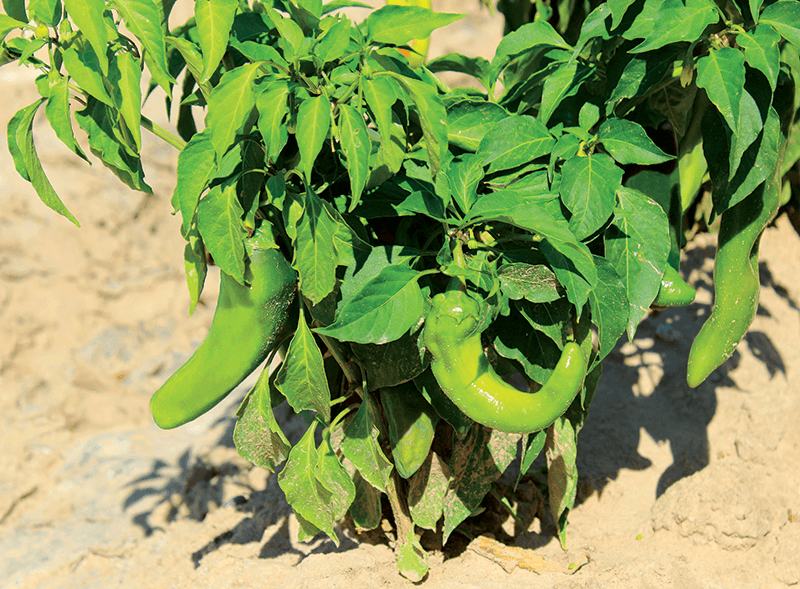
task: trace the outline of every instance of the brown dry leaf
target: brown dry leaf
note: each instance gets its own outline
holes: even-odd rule
[[[533,550],[515,546],[509,546],[487,536],[479,536],[469,544],[467,548],[501,566],[507,573],[511,573],[514,569],[518,567],[538,573],[547,572],[560,572],[570,574],[575,573],[581,566],[589,561],[587,552],[581,555],[576,566],[571,569],[548,562],[543,556],[536,554]]]

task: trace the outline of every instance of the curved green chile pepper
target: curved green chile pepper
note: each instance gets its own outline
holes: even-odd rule
[[[652,304],[659,307],[666,307],[683,306],[691,304],[694,300],[696,295],[696,290],[685,282],[675,268],[668,264],[662,278],[660,289],[655,299]]]
[[[428,456],[433,440],[435,428],[440,417],[413,384],[407,382],[393,387],[380,388],[381,403],[387,423],[391,451],[398,474],[405,479],[410,478],[420,467]]]
[[[689,356],[687,368],[687,382],[690,387],[697,387],[717,368],[729,358],[748,330],[757,312],[760,290],[758,267],[758,253],[761,234],[778,209],[780,179],[775,173],[746,198],[722,213],[715,260],[714,279],[715,300],[712,312],[693,342]]]
[[[243,286],[222,271],[219,298],[211,326],[204,340],[185,364],[174,373],[152,397],[150,403],[151,412],[157,425],[164,429],[170,429],[184,424],[202,415],[221,401],[253,371],[265,358],[286,321],[288,311],[296,290],[296,274],[278,249],[253,249],[250,256],[249,273],[250,287]]]
[[[551,376],[537,393],[530,394],[519,391],[501,379],[485,357],[478,332],[479,305],[465,293],[458,291],[449,291],[434,297],[426,321],[424,338],[426,346],[433,356],[431,368],[442,389],[459,408],[474,421],[501,431],[515,433],[530,433],[546,428],[565,412],[581,389],[586,372],[585,354],[577,343],[567,343],[560,359]]]

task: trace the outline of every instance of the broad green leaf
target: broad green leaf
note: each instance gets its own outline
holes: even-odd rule
[[[623,281],[630,307],[627,325],[628,337],[632,339],[639,322],[647,312],[660,287],[660,283],[670,250],[669,223],[666,214],[659,204],[640,192],[631,188],[621,187],[617,193],[618,203],[615,213],[615,220],[605,233],[605,256]]]
[[[130,187],[136,190],[152,193],[152,189],[144,180],[144,174],[140,158],[130,154],[126,146],[121,141],[122,134],[119,128],[119,119],[115,111],[96,100],[90,99],[85,109],[75,113],[75,118],[79,125],[87,134],[91,151],[121,180]]]
[[[331,104],[326,96],[322,95],[304,100],[299,107],[297,117],[297,128],[295,134],[301,158],[299,166],[304,175],[306,182],[310,183],[314,163],[331,128]]]
[[[615,29],[620,23],[627,10],[637,0],[607,0],[607,4],[611,11],[612,17],[611,29]]]
[[[393,265],[385,268],[339,310],[335,322],[326,328],[317,328],[317,332],[341,340],[361,343],[384,344],[398,339],[419,321],[424,309],[424,298],[417,281],[419,275],[416,271],[404,265]]]
[[[235,279],[239,284],[244,284],[244,247],[243,240],[248,236],[242,220],[244,211],[239,201],[236,189],[236,181],[229,180],[211,188],[199,202],[198,209],[198,225],[206,247],[221,270]]]
[[[261,63],[250,63],[226,72],[212,92],[208,99],[208,109],[206,117],[206,126],[210,128],[210,138],[219,158],[223,156],[233,143],[237,133],[241,131],[256,104],[255,82],[261,73]]]
[[[342,58],[350,44],[351,25],[349,19],[343,16],[329,29],[325,33],[323,37],[318,41],[313,51],[313,55],[319,59],[324,64]]]
[[[534,265],[520,262],[504,264],[497,273],[503,293],[513,300],[525,299],[533,303],[545,303],[557,300],[562,296],[559,292],[559,284],[553,271],[543,264]]]
[[[207,271],[206,252],[195,221],[185,233],[187,243],[184,250],[184,264],[187,286],[190,296],[190,301],[189,316],[193,315],[195,309],[203,289]]]
[[[547,435],[547,430],[542,430],[534,434],[530,434],[526,435],[522,442],[522,455],[520,461],[520,470],[514,487],[517,487],[523,476],[525,476],[535,460],[540,454],[544,448]]]
[[[489,129],[479,146],[477,153],[484,158],[484,165],[488,165],[488,173],[514,168],[549,153],[555,144],[555,139],[541,122],[533,117],[526,115],[512,115],[502,120]]]
[[[446,462],[435,452],[430,452],[422,466],[411,478],[409,482],[408,499],[409,508],[414,524],[420,527],[435,531],[439,520],[442,516],[444,499],[449,485],[450,477],[450,470]]]
[[[172,201],[173,209],[181,211],[183,231],[188,231],[195,213],[201,195],[210,180],[215,174],[217,167],[217,161],[216,152],[210,139],[208,129],[202,132],[195,134],[178,156],[176,175],[176,185],[173,192]]]
[[[371,78],[361,78],[361,86],[371,117],[378,129],[382,142],[388,141],[391,136],[392,118],[392,107],[398,99],[399,89],[393,79],[386,76],[379,76]]]
[[[478,197],[477,190],[480,181],[484,178],[483,159],[480,155],[468,153],[460,156],[449,163],[447,170],[447,176],[450,186],[451,194],[456,204],[463,213],[467,214]]]
[[[635,122],[624,119],[614,118],[605,121],[601,126],[598,133],[597,139],[617,162],[624,165],[631,164],[652,165],[662,163],[674,157],[662,151],[648,136],[642,126]]]
[[[572,214],[569,223],[570,229],[580,241],[590,236],[602,227],[612,215],[615,203],[615,194],[621,184],[623,172],[610,157],[604,154],[593,154],[586,157],[574,156],[562,165],[562,180],[560,188],[562,202]]]
[[[327,212],[321,199],[307,185],[302,215],[297,224],[297,234],[293,241],[295,249],[292,265],[299,273],[300,291],[316,305],[335,288],[336,281],[336,268],[338,264],[338,258],[335,247],[335,237],[340,228]]]
[[[165,36],[165,42],[177,49],[183,58],[191,74],[195,81],[201,78],[203,70],[203,59],[198,46],[189,40],[181,37]],[[210,94],[210,87],[206,84],[199,84],[206,94]]]
[[[364,479],[359,471],[356,471],[354,475],[354,482],[356,491],[356,495],[354,500],[350,507],[349,512],[358,530],[373,530],[379,526],[382,518],[381,492]]]
[[[502,356],[519,362],[527,376],[535,382],[544,383],[550,376],[561,356],[561,350],[563,346],[562,323],[558,323],[558,318],[554,317],[554,322],[551,326],[550,333],[543,331],[533,324],[526,321],[527,317],[515,309],[506,317],[500,317],[493,326],[495,330],[492,342],[498,354]],[[570,305],[569,303],[560,305],[565,314],[560,320],[561,322],[571,320]],[[531,309],[533,305],[525,304],[524,308]]]
[[[548,122],[564,99],[577,93],[581,85],[594,71],[594,67],[588,67],[576,61],[561,63],[556,70],[546,77],[543,87],[540,108],[537,119],[544,123]]]
[[[644,96],[659,84],[672,73],[674,61],[677,56],[674,52],[664,50],[637,56],[633,56],[625,66],[609,98],[606,102],[605,114],[610,115],[616,105],[623,99]]]
[[[0,41],[4,40],[11,31],[25,27],[27,23],[19,21],[12,17],[4,14],[0,14]]]
[[[382,451],[378,440],[379,432],[377,423],[380,418],[370,394],[365,392],[362,402],[357,412],[344,429],[345,437],[341,444],[341,449],[345,457],[351,461],[365,481],[381,491],[386,492],[389,484],[389,479],[393,467]]]
[[[285,397],[296,413],[305,410],[315,410],[321,419],[326,423],[330,421],[330,403],[331,395],[325,374],[321,352],[306,322],[304,313],[300,312],[297,329],[292,339],[284,361],[281,366],[275,380],[275,386]]]
[[[355,498],[356,492],[355,484],[332,447],[330,430],[326,428],[323,432],[322,442],[318,450],[316,474],[317,479],[329,493],[328,506],[332,513],[334,521],[339,521],[344,517]]]
[[[391,265],[408,264],[420,255],[419,251],[413,248],[402,246],[377,246],[361,255],[348,266],[341,284],[341,306],[345,305],[361,291],[372,280],[378,276],[383,269]]]
[[[795,0],[782,0],[766,7],[758,19],[758,23],[772,26],[788,41],[800,50],[800,4]]]
[[[576,496],[578,483],[577,456],[577,441],[578,429],[567,419],[561,416],[548,430],[545,452],[548,468],[548,484],[550,511],[557,526],[562,549],[566,548],[566,516],[574,504]]]
[[[705,89],[709,98],[723,116],[734,135],[738,133],[739,112],[744,88],[745,76],[744,55],[738,50],[728,47],[717,50],[711,50],[709,54],[699,59],[697,63],[697,77],[696,82],[698,87]]]
[[[274,163],[287,141],[288,135],[284,121],[288,113],[289,84],[284,80],[274,80],[257,96],[256,105],[259,114],[258,127],[265,144],[265,161]]]
[[[32,129],[34,116],[44,100],[40,99],[28,106],[16,112],[9,122],[7,130],[9,150],[12,154],[16,168],[22,177],[30,182],[44,204],[56,212],[64,216],[74,224],[80,226],[76,218],[71,214],[58,196],[46,175],[43,169],[35,147]]]
[[[351,213],[360,200],[369,172],[369,159],[371,151],[371,145],[363,117],[352,107],[346,104],[340,104],[339,109],[338,127],[340,144],[344,153],[346,166],[350,180],[351,196],[350,204],[348,209]]]
[[[769,83],[772,90],[776,88],[780,65],[780,36],[771,26],[759,25],[753,31],[740,33],[736,38],[737,43],[744,51],[745,60],[747,64],[763,73]]]
[[[122,17],[127,28],[141,43],[147,56],[145,60],[155,81],[163,88],[167,95],[171,97],[171,85],[176,82],[169,73],[166,59],[165,32],[161,25],[161,11],[155,0],[111,0],[114,6]]]
[[[108,75],[108,67],[107,46],[110,39],[109,32],[103,16],[106,7],[104,0],[64,0],[64,6],[72,21],[89,42],[97,58],[103,74]]]
[[[428,553],[422,546],[413,525],[408,530],[405,538],[398,541],[397,560],[398,570],[405,578],[414,583],[418,583],[422,581],[429,570],[428,557]]]
[[[29,18],[27,14],[24,0],[3,0],[2,3],[4,12],[10,17],[20,22],[25,23],[29,23]]]
[[[602,3],[597,6],[587,15],[581,26],[580,35],[573,52],[573,56],[577,57],[589,41],[597,39],[607,40],[611,38],[610,30],[611,26],[609,19],[612,14],[608,4]]]
[[[465,17],[466,15],[433,12],[429,9],[415,6],[386,5],[370,13],[366,20],[362,23],[362,27],[367,31],[367,40],[374,43],[385,43],[397,45],[404,45],[415,39],[425,39],[436,29],[452,23]]]
[[[219,65],[226,50],[231,29],[238,6],[238,0],[194,0],[196,26],[203,57],[203,68],[201,77],[198,81],[202,83],[208,82]]]
[[[373,9],[375,6],[354,0],[331,0],[331,1],[324,3],[322,7],[321,15],[325,15],[343,8],[353,7]]]
[[[426,149],[428,153],[431,172],[434,177],[439,170],[448,146],[447,113],[438,96],[435,88],[419,80],[408,78],[394,72],[386,72],[396,80],[409,96],[417,110],[421,125]]]
[[[448,110],[448,139],[453,145],[468,151],[477,151],[481,143],[493,126],[500,121],[509,117],[509,112],[497,103],[482,101],[461,101]]]
[[[562,242],[555,240],[547,239],[540,243],[540,249],[559,281],[566,291],[567,298],[573,305],[580,317],[588,299],[590,293],[597,281],[597,271],[594,265],[590,251],[585,244],[578,242]]]
[[[543,49],[556,48],[572,51],[572,48],[547,21],[536,21],[520,26],[517,30],[505,35],[499,44],[491,61],[489,76],[490,86],[494,85],[498,77],[505,67],[515,59],[525,53]]]
[[[278,11],[271,7],[264,7],[264,13],[276,28],[281,39],[285,41],[288,47],[283,43],[284,54],[288,61],[294,61],[301,50],[305,40],[305,36],[300,26],[290,18],[283,17]]]
[[[443,542],[447,540],[456,527],[474,512],[479,506],[495,481],[499,478],[515,458],[517,445],[521,436],[517,434],[510,434],[475,425],[463,441],[455,447],[449,464],[453,478],[444,501]]]
[[[699,38],[708,26],[718,22],[720,17],[712,0],[664,0],[652,3],[658,6],[654,14],[649,14],[642,10],[630,30],[622,35],[627,39],[644,38],[643,42],[630,51],[634,53],[642,53],[659,49],[671,43],[693,41]]]
[[[108,76],[115,105],[120,112],[132,137],[137,148],[137,152],[141,150],[141,82],[141,69],[139,60],[130,52],[124,51],[115,54],[110,63]]]
[[[425,367],[420,356],[419,331],[414,334],[407,333],[396,340],[382,345],[350,343],[351,348],[361,367],[366,374],[366,381],[369,390],[398,385],[422,373]]]
[[[65,68],[71,77],[81,89],[106,105],[113,106],[113,102],[106,88],[96,55],[90,48],[80,49],[78,45],[73,43],[61,52]]]
[[[594,256],[598,269],[598,281],[595,287],[589,295],[589,300],[592,310],[592,322],[597,326],[599,338],[599,361],[610,353],[627,327],[630,308],[626,293],[625,286],[610,262],[602,257]]]
[[[356,232],[347,224],[341,215],[330,203],[323,201],[324,212],[326,216],[326,223],[332,223],[335,227],[333,235],[333,242],[336,253],[337,265],[349,266],[355,260],[357,255],[370,251],[370,246],[360,238]]]
[[[742,93],[737,127],[738,133],[731,132],[729,144],[730,148],[728,156],[729,160],[729,175],[732,176],[738,169],[744,153],[758,136],[763,126],[762,111],[754,96],[744,89]],[[766,88],[754,88],[755,91],[767,89],[761,93],[766,108],[771,100],[771,92]],[[766,111],[763,116],[766,118]]]
[[[278,477],[279,484],[294,512],[313,527],[310,529],[301,525],[306,536],[313,536],[314,528],[323,531],[338,545],[339,541],[335,531],[336,520],[330,506],[331,494],[317,478],[318,451],[315,446],[314,432],[317,423],[312,423],[300,441],[291,450],[285,465]]]
[[[62,8],[60,0],[27,0],[27,10],[30,18],[36,22],[41,22],[51,26],[56,26],[61,19],[62,12]]]
[[[48,122],[58,138],[72,151],[81,158],[90,163],[88,158],[83,151],[75,138],[71,123],[71,114],[69,102],[70,94],[67,77],[60,77],[50,83],[50,91],[45,110]]]
[[[270,401],[269,380],[269,368],[264,368],[260,374],[256,383],[239,410],[241,416],[236,423],[233,435],[233,441],[240,456],[258,466],[271,472],[287,458],[291,449],[291,445],[282,431],[275,418]]]
[[[430,60],[425,64],[427,69],[432,72],[436,73],[444,71],[452,71],[466,74],[472,76],[482,84],[485,89],[489,90],[491,85],[490,74],[490,62],[484,58],[479,56],[475,57],[469,57],[459,53],[449,53]]]

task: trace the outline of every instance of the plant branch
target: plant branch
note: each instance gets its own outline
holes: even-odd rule
[[[187,143],[182,139],[174,135],[151,120],[143,115],[141,116],[141,126],[156,136],[179,150],[183,150]]]

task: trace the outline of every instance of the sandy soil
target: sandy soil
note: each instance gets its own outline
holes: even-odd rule
[[[79,230],[40,204],[31,187],[17,176],[6,150],[0,150],[0,468],[0,586],[31,589],[289,587],[293,588],[408,587],[396,570],[390,545],[376,534],[361,538],[344,529],[340,548],[322,537],[304,545],[296,541],[297,525],[273,476],[240,460],[232,446],[233,408],[251,383],[246,382],[231,401],[186,427],[165,433],[152,425],[147,406],[149,395],[185,360],[204,335],[215,308],[218,276],[212,272],[196,314],[188,318],[178,218],[169,215],[176,153],[147,136],[145,169],[155,194],[150,197],[128,190],[97,162],[91,169],[60,146],[41,119],[36,121],[35,136],[45,169],[68,207],[83,224]],[[434,553],[425,589],[494,587],[513,588],[773,588],[800,584],[800,429],[800,371],[800,240],[784,218],[765,234],[761,266],[762,294],[758,317],[732,359],[696,391],[685,386],[685,364],[691,341],[710,310],[713,236],[701,236],[689,246],[683,270],[699,290],[698,302],[686,309],[653,314],[641,326],[635,342],[622,342],[609,358],[586,428],[581,432],[579,503],[570,516],[567,551],[561,549],[546,518],[521,531],[501,509],[494,518],[507,547],[482,536],[472,542],[457,535],[444,552]],[[475,10],[473,16],[434,38],[433,54],[457,50],[490,56],[501,33],[501,20]],[[15,111],[36,99],[31,74],[8,65],[0,70],[3,94],[0,129]],[[533,484],[519,491],[533,514],[538,506]],[[148,113],[165,124],[162,101],[151,101]],[[283,419],[288,432],[297,437],[304,423]],[[459,10],[459,1],[437,3],[439,10]],[[572,574],[564,572],[570,563],[585,563]]]

